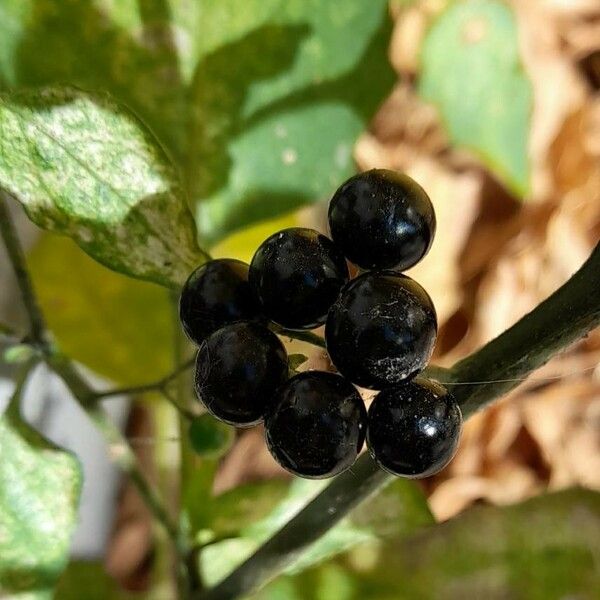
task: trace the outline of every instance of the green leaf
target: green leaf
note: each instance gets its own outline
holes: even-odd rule
[[[74,456],[55,447],[18,418],[14,410],[10,409],[0,419],[0,597],[6,594],[13,598],[51,598],[54,585],[67,563],[71,536],[76,525],[78,504],[82,481],[80,464]]]
[[[106,573],[105,565],[100,562],[71,561],[61,576],[55,594],[55,600],[81,600],[84,596],[86,600],[133,600],[140,599],[148,600],[148,595],[143,593],[135,593],[124,590],[121,586]]]
[[[423,495],[413,482],[398,479],[384,489],[374,503],[370,503],[343,520],[297,558],[284,573],[291,574],[298,573],[312,566],[349,550],[358,545],[377,540],[379,536],[410,532],[432,523],[432,518]],[[295,479],[289,489],[287,497],[281,502],[264,518],[245,527],[237,537],[213,544],[204,549],[200,558],[200,569],[208,585],[217,583],[255,551],[259,546],[284,525],[326,486],[328,482]]]
[[[204,457],[213,459],[218,458],[227,452],[233,443],[235,438],[235,432],[234,428],[219,421],[209,414],[204,414],[193,419],[189,427],[188,434],[192,448],[199,455]]]
[[[377,0],[367,3],[349,0],[341,4],[316,0],[245,0],[222,3],[208,2],[208,18],[239,13],[237,23],[244,28],[236,38],[222,41],[199,61],[191,88],[197,117],[191,166],[192,197],[198,200],[197,221],[203,238],[213,242],[250,223],[273,217],[305,204],[323,199],[354,171],[352,152],[354,142],[395,79],[387,61],[387,48],[390,26],[386,16],[387,1]]]
[[[6,62],[6,87],[70,84],[88,89],[105,90],[131,108],[152,128],[184,174],[186,188],[197,209],[200,231],[211,243],[250,223],[290,212],[294,207],[326,197],[353,169],[351,154],[354,141],[396,79],[386,59],[390,29],[386,0],[347,0],[341,4],[332,0],[145,0],[62,0],[12,0],[5,8],[11,19],[0,20],[0,63]]]
[[[532,87],[523,70],[519,55],[517,28],[514,15],[506,4],[498,0],[473,0],[468,2],[452,2],[434,22],[427,34],[422,48],[419,90],[423,97],[437,106],[452,142],[471,150],[482,159],[486,166],[518,196],[525,196],[528,190],[530,173],[527,152],[532,106]]]
[[[308,360],[308,356],[298,353],[288,354],[288,366],[291,377],[296,373],[299,366],[300,366]]]
[[[111,269],[136,277],[175,287],[183,282],[193,267],[204,258],[197,247],[193,222],[178,185],[177,174],[153,137],[132,114],[106,96],[94,96],[72,89],[56,89],[0,96],[0,184],[17,196],[32,220],[42,228],[72,237],[87,253]]]
[[[16,344],[9,347],[4,351],[3,356],[4,361],[8,364],[21,364],[27,362],[35,355],[36,351],[30,344]]]
[[[524,600],[548,600],[564,598],[592,598],[592,590],[600,590],[600,572],[596,566],[600,548],[600,494],[589,490],[575,489],[538,497],[514,506],[502,507],[475,507],[454,519],[409,538],[391,540],[382,546],[378,564],[363,583],[365,588],[357,590],[356,598],[370,597],[393,600],[402,590],[402,598],[518,598]]]
[[[173,369],[172,358],[173,320],[168,291],[153,284],[132,279],[106,269],[91,259],[68,238],[45,233],[28,255],[28,265],[50,329],[64,352],[99,374],[125,385],[139,385],[167,374]]]

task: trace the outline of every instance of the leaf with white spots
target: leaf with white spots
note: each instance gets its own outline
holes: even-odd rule
[[[0,597],[41,599],[52,597],[52,589],[68,561],[70,541],[77,521],[77,509],[82,483],[81,468],[76,458],[52,445],[20,419],[14,410],[10,409],[0,419]]]
[[[87,94],[78,90],[51,88],[40,92],[9,94],[0,97],[0,185],[16,196],[34,222],[43,228],[72,237],[83,250],[111,269],[139,278],[170,286],[181,284],[193,268],[205,258],[197,245],[193,219],[183,198],[176,171],[157,142],[134,115],[105,96]]]

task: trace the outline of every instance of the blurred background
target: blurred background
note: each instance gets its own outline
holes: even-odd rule
[[[5,90],[65,83],[109,92],[136,111],[152,129],[180,169],[203,246],[214,255],[248,259],[267,234],[296,223],[324,230],[327,201],[338,185],[358,169],[389,168],[407,172],[425,188],[435,205],[439,227],[432,251],[410,274],[430,292],[441,324],[434,362],[448,367],[503,331],[566,281],[587,258],[600,237],[600,5],[597,0],[345,0],[223,0],[0,0],[0,87]],[[600,499],[600,447],[600,336],[597,331],[550,362],[506,398],[467,422],[457,458],[440,475],[417,484],[399,481],[341,525],[293,572],[275,581],[256,597],[272,600],[379,598],[597,598],[600,588]],[[61,348],[102,384],[137,385],[172,371],[176,328],[167,290],[108,271],[67,238],[37,230],[15,204],[14,211],[37,293]],[[57,598],[173,598],[166,544],[132,487],[111,467],[102,440],[85,428],[85,416],[71,409],[67,392],[48,373],[38,372],[27,393],[27,418],[54,440],[76,450],[85,462],[86,490],[72,561],[59,583]],[[187,493],[192,526],[200,544],[208,544],[199,561],[206,581],[217,580],[314,494],[321,484],[290,480],[268,455],[259,429],[238,433],[232,447],[219,459],[196,456]],[[112,399],[105,404],[130,440],[147,474],[176,506],[181,436],[173,409],[155,395]],[[0,320],[17,326],[25,322],[3,246],[0,250]],[[289,350],[310,356],[302,368],[329,368],[326,357],[295,341]],[[11,366],[3,363],[0,398],[9,396]],[[39,393],[48,398],[40,411]]]

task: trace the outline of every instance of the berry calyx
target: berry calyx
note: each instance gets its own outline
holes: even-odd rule
[[[462,423],[462,415],[460,409],[453,396],[439,384],[424,379],[417,379],[412,381],[385,389],[376,396],[368,411],[367,445],[374,460],[385,470],[395,475],[411,478],[428,477],[440,471],[452,460],[458,445]]]
[[[212,415],[229,424],[241,427],[252,426],[262,421],[267,404],[278,387],[284,382],[288,372],[287,356],[284,346],[276,335],[260,324],[249,322],[243,322],[225,326],[208,337],[199,348],[196,363],[195,385],[198,398]]]
[[[239,321],[254,319],[260,314],[260,306],[248,282],[249,266],[241,261],[232,259],[218,259],[209,261],[193,271],[184,285],[180,296],[179,309],[180,320],[185,332],[191,340],[198,344],[223,325]]]
[[[408,269],[424,257],[431,245],[435,234],[436,224],[434,209],[426,192],[412,179],[406,175],[393,171],[381,169],[373,169],[350,178],[335,193],[331,200],[328,214],[331,236],[350,261],[364,269],[385,269],[394,268],[401,271]]]
[[[398,383],[419,373],[427,364],[434,348],[437,332],[437,320],[434,305],[425,290],[413,279],[393,271],[365,272],[344,287],[338,299],[329,312],[325,332],[326,345],[331,360],[340,373],[356,384],[366,388],[379,389]]]
[[[364,443],[366,423],[366,412],[362,399],[354,387],[346,380],[337,374],[314,371],[299,373],[279,388],[265,417],[265,435],[268,448],[275,459],[283,468],[300,477],[317,479],[331,477],[344,471],[354,463]]]
[[[290,329],[312,329],[324,323],[329,309],[337,297],[341,288],[348,280],[349,276],[346,262],[342,253],[330,239],[313,230],[305,228],[289,228],[272,235],[263,242],[256,252],[250,265],[249,280],[261,302],[265,314],[277,324]]]

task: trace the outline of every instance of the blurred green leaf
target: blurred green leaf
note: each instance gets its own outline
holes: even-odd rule
[[[105,96],[93,96],[73,89],[56,88],[34,93],[9,94],[0,97],[0,184],[15,194],[32,220],[42,228],[70,236],[90,255],[111,269],[136,277],[176,287],[203,258],[196,244],[194,225],[177,182],[177,174],[154,139],[134,116]]]
[[[451,2],[448,7],[434,22],[427,34],[422,49],[419,89],[423,97],[436,105],[452,142],[470,149],[518,196],[525,196],[529,187],[529,167],[527,151],[532,105],[532,87],[523,70],[519,55],[517,26],[511,8],[499,0],[473,0],[468,2]]]
[[[14,0],[6,4],[0,23],[0,81],[11,88],[66,83],[109,92],[137,112],[149,124],[181,168],[191,200],[198,205],[199,227],[204,238],[213,242],[242,226],[288,212],[299,205],[322,199],[353,171],[351,156],[353,142],[395,79],[386,57],[390,26],[386,15],[387,0],[335,2],[331,0],[145,0],[62,0]]]
[[[266,480],[242,485],[215,496],[205,493],[204,497],[209,496],[194,512],[194,532],[199,544],[204,545],[223,538],[234,538],[240,536],[240,532],[253,523],[266,517],[285,496],[289,486],[288,482],[279,480]]]
[[[377,0],[367,3],[351,0],[341,3],[317,0],[244,0],[224,3],[228,8],[214,6],[213,17],[236,14],[238,23],[244,23],[244,34],[219,45],[199,62],[191,88],[194,95],[197,131],[192,157],[192,197],[199,199],[197,223],[203,236],[210,241],[218,240],[228,233],[250,223],[272,217],[307,203],[323,199],[353,172],[352,148],[365,123],[388,92],[395,78],[386,60],[390,26],[386,16],[387,0]]]
[[[198,455],[210,458],[218,458],[227,452],[233,443],[235,436],[235,432],[234,428],[219,421],[209,414],[205,414],[194,418],[191,422],[188,430],[188,434],[192,448]]]
[[[28,255],[28,264],[50,328],[64,352],[99,374],[126,385],[141,384],[172,371],[172,356],[173,322],[167,290],[147,282],[137,281],[106,269],[92,260],[68,238],[45,233]]]
[[[75,457],[53,446],[19,418],[14,409],[10,408],[0,419],[0,597],[8,596],[12,598],[51,598],[54,585],[67,563],[71,538],[77,519],[77,509],[82,481],[80,465]]]
[[[101,562],[83,561],[71,561],[60,578],[54,596],[56,600],[93,600],[126,600],[147,599],[147,594],[134,593],[122,589],[106,572],[105,567]]]
[[[400,532],[411,532],[433,521],[423,495],[412,481],[398,480],[389,485],[380,495],[377,504],[368,506],[343,520],[297,558],[285,572],[289,574],[297,573],[361,544],[374,541],[380,536]],[[286,523],[326,486],[328,482],[295,479],[290,486],[287,496],[264,518],[246,526],[238,537],[213,544],[204,549],[200,558],[200,569],[208,584],[216,583],[254,552],[260,545]]]
[[[30,344],[16,344],[9,347],[4,351],[3,356],[4,361],[8,364],[21,364],[27,362],[35,355],[36,351]]]
[[[585,600],[597,597],[596,591],[600,588],[600,572],[597,568],[597,557],[600,550],[600,494],[586,490],[576,489],[538,497],[517,505],[505,507],[476,507],[443,524],[425,529],[411,536],[385,537],[382,542],[364,547],[365,557],[360,557],[363,547],[353,550],[350,559],[330,561],[294,577],[286,576],[280,577],[253,597],[262,600],[364,600],[409,600],[425,598],[460,600],[467,598],[515,598],[521,600],[556,600],[570,598]]]
[[[409,538],[390,540],[382,546],[378,566],[363,579],[354,598],[376,598],[380,600],[429,597],[453,599],[474,598],[518,598],[524,600],[546,600],[570,598],[592,598],[600,587],[600,572],[596,561],[600,551],[600,494],[588,490],[575,489],[537,497],[517,505],[505,507],[476,507],[449,521]]]

